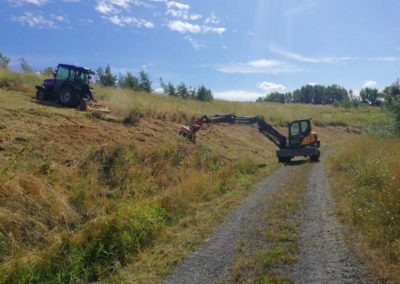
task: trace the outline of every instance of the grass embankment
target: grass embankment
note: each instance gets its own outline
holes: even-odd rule
[[[297,262],[298,257],[299,235],[299,226],[302,220],[302,208],[304,197],[307,187],[308,180],[307,178],[311,169],[311,164],[300,166],[294,169],[291,177],[284,181],[276,192],[267,198],[269,206],[266,212],[265,221],[265,225],[258,229],[263,231],[263,237],[254,243],[242,244],[238,247],[238,252],[232,273],[232,281],[240,283],[293,283],[295,279],[290,275],[288,267],[293,267]],[[263,244],[260,248],[260,243]]]
[[[338,207],[339,215],[344,222],[352,228],[356,241],[353,243],[361,243],[357,247],[361,255],[369,265],[371,272],[385,283],[396,283],[400,278],[400,259],[400,141],[396,139],[382,139],[363,136],[345,143],[330,160],[331,178],[334,190],[334,194]]]
[[[372,121],[382,122],[387,119],[386,115],[379,111],[379,109],[370,107],[350,108],[340,108],[324,105],[289,104],[269,103],[256,103],[228,102],[226,101],[200,102],[192,100],[185,100],[157,95],[151,95],[143,93],[137,93],[133,97],[131,91],[127,90],[111,88],[96,88],[96,96],[109,104],[112,109],[119,113],[126,115],[131,111],[134,110],[148,117],[176,120],[181,116],[185,119],[204,114],[228,114],[233,113],[237,115],[263,115],[267,121],[276,126],[281,126],[286,127],[288,123],[296,119],[305,118],[312,118],[315,126],[321,127],[332,126],[336,127],[363,128]]]
[[[249,161],[228,162],[219,160],[217,155],[206,148],[194,149],[165,147],[161,146],[154,152],[143,154],[136,150],[133,145],[118,145],[93,150],[76,160],[70,161],[68,166],[62,166],[53,161],[44,161],[32,160],[22,169],[12,166],[2,168],[0,179],[0,188],[2,203],[1,241],[0,256],[4,262],[1,268],[2,281],[9,283],[32,282],[48,282],[95,281],[113,271],[117,267],[125,264],[141,249],[152,243],[157,234],[163,227],[178,222],[182,217],[192,214],[191,209],[198,203],[206,202],[251,183],[252,179],[258,168]]]
[[[199,137],[197,146],[177,137],[180,124],[186,123],[194,116],[219,113],[262,114],[275,125],[282,125],[293,118],[313,117],[320,125],[335,125],[350,118],[343,126],[359,128],[370,118],[384,119],[384,115],[374,109],[347,110],[326,106],[289,105],[221,102],[205,103],[175,99],[152,94],[135,93],[127,90],[96,87],[97,97],[108,103],[116,119],[102,119],[70,109],[60,108],[55,103],[40,104],[32,100],[35,92],[34,86],[44,78],[34,75],[22,75],[1,70],[0,78],[0,282],[84,282],[101,279],[130,262],[130,275],[125,278],[144,282],[150,274],[155,282],[171,268],[174,263],[201,241],[226,211],[246,195],[257,176],[268,173],[277,166],[274,146],[251,126],[217,126]],[[318,128],[322,141],[327,141],[333,132],[339,137],[348,135],[342,128]],[[267,163],[265,170],[258,170],[259,163]]]

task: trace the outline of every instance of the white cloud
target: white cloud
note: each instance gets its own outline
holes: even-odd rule
[[[127,10],[132,6],[149,6],[144,1],[138,0],[97,0],[97,3],[95,7],[95,10],[102,14],[113,14],[120,13],[122,9],[123,10]]]
[[[166,4],[168,9],[174,8],[180,10],[189,10],[190,8],[190,6],[186,4],[175,1],[167,1]]]
[[[276,48],[277,47],[269,47],[270,51],[296,61],[308,63],[336,63],[350,61],[366,61],[389,62],[400,62],[400,57],[357,57],[341,56],[343,57],[319,57],[305,56],[301,54],[297,53]]]
[[[12,3],[10,4],[18,6],[26,4],[30,4],[38,6],[41,6],[47,3],[49,1],[47,0],[7,0],[7,2]]]
[[[12,19],[13,21],[20,22],[21,24],[42,29],[54,29],[58,28],[57,23],[66,22],[68,21],[62,16],[58,15],[53,15],[53,14],[48,17],[44,17],[40,14],[36,15],[30,12],[26,12],[21,16],[13,16]]]
[[[181,10],[169,9],[166,11],[166,15],[171,15],[172,17],[179,18],[186,20],[197,20],[201,18],[202,16],[198,14],[191,14],[186,10]]]
[[[203,43],[199,41],[188,35],[189,36],[185,36],[185,39],[190,43],[193,48],[194,49],[198,51],[206,47],[207,46]]]
[[[315,82],[311,82],[306,85],[315,86],[319,84]]]
[[[281,61],[269,59],[260,59],[258,60],[250,61],[246,63],[234,63],[223,65],[217,66],[217,71],[228,73],[250,74],[255,73],[266,74],[270,74],[289,73],[293,72],[300,71],[296,66],[293,66]]]
[[[104,17],[107,19],[112,23],[115,25],[117,25],[123,27],[128,25],[137,27],[142,28],[142,27],[150,29],[154,28],[156,26],[151,22],[147,21],[143,19],[138,19],[134,17],[123,16],[113,15],[114,16]]]
[[[188,22],[178,21],[170,21],[168,24],[169,29],[173,31],[176,31],[182,33],[200,33],[202,29],[200,28],[202,27],[196,24],[192,24]]]
[[[216,17],[214,13],[212,13],[209,17],[205,19],[204,23],[207,24],[216,24],[214,25],[220,24],[220,22],[219,18]]]
[[[258,84],[258,86],[259,88],[264,90],[268,92],[282,92],[287,88],[284,85],[272,82],[269,82],[265,81]]]
[[[213,33],[222,34],[227,30],[223,27],[214,27],[206,26],[202,26],[202,32],[205,33]]]
[[[254,101],[258,98],[266,95],[262,93],[261,93],[244,90],[226,90],[228,91],[224,91],[214,92],[213,94],[216,99],[232,101]]]
[[[169,29],[173,31],[179,32],[184,34],[187,33],[191,33],[195,34],[202,33],[216,33],[221,34],[225,32],[225,28],[221,27],[217,27],[201,26],[197,24],[191,24],[193,23],[177,20],[173,20],[175,21],[170,21],[168,24]]]
[[[376,87],[377,83],[378,82],[371,80],[367,80],[369,81],[365,81],[363,85],[363,88],[372,88]]]

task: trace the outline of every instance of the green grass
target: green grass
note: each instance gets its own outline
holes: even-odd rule
[[[19,227],[12,227],[13,220],[0,224],[3,263],[0,267],[2,277],[0,282],[7,283],[35,282],[46,283],[60,283],[97,281],[130,262],[137,252],[152,244],[160,229],[175,223],[193,212],[188,209],[195,204],[206,202],[228,193],[245,184],[250,185],[252,180],[245,177],[254,176],[258,170],[257,166],[251,161],[226,162],[220,160],[218,155],[205,147],[193,150],[165,145],[150,153],[142,153],[130,144],[96,149],[77,160],[72,168],[66,168],[48,160],[44,164],[37,161],[28,161],[30,170],[46,176],[47,189],[43,188],[43,181],[31,175],[29,181],[22,177],[28,174],[18,170],[18,177],[13,170],[0,177],[0,188],[10,203],[6,208],[11,210],[11,204],[18,204],[20,197],[11,195],[17,191],[29,193],[26,205],[38,208],[38,212],[24,212],[22,201],[15,213],[8,212],[10,218],[17,213],[21,214]],[[31,234],[39,237],[34,241],[18,228],[31,227]],[[32,226],[28,220],[23,220],[25,213],[35,220]],[[45,222],[50,223],[49,232],[42,231]],[[56,216],[47,216],[47,211],[57,211]],[[47,190],[58,190],[57,195],[48,194]],[[57,224],[58,229],[50,233],[51,227]]]
[[[23,75],[0,70],[0,198],[2,200],[0,234],[0,282],[11,283],[32,282],[49,283],[84,282],[105,279],[125,265],[133,265],[136,274],[125,279],[158,280],[181,258],[198,244],[225,213],[247,195],[253,183],[260,175],[269,173],[278,165],[274,156],[275,148],[250,127],[235,127],[235,131],[222,127],[205,134],[197,146],[177,136],[180,125],[201,114],[234,113],[241,115],[263,115],[274,125],[283,125],[295,118],[312,117],[325,136],[331,135],[331,129],[324,132],[324,125],[360,127],[372,119],[383,119],[386,115],[374,108],[344,109],[325,106],[237,103],[218,101],[208,103],[133,92],[125,89],[95,87],[97,97],[109,105],[113,112],[111,117],[103,117],[58,107],[54,104],[39,104],[32,100],[35,93],[34,85],[40,83],[43,78],[36,75]],[[285,228],[275,233],[277,238],[289,242],[294,237]],[[267,165],[263,170],[258,167],[261,161]]]
[[[43,76],[34,74],[23,74],[7,71],[9,70],[1,69],[0,67],[0,89],[12,90],[17,91],[26,91],[30,89],[33,85],[40,84],[43,80]]]
[[[344,145],[330,161],[331,169],[331,179],[334,185],[334,191],[338,206],[338,211],[343,221],[351,227],[354,231],[364,242],[363,256],[367,258],[373,271],[378,275],[384,278],[389,274],[394,279],[399,279],[400,275],[397,268],[400,263],[400,148],[400,141],[396,139],[386,139],[363,136],[357,139],[353,139]],[[373,254],[378,258],[367,256]]]
[[[322,127],[329,126],[356,127],[363,127],[371,121],[380,121],[385,119],[386,115],[377,108],[368,107],[354,108],[339,108],[332,106],[297,104],[250,103],[229,102],[216,100],[212,102],[200,102],[192,100],[186,100],[151,94],[139,93],[134,93],[130,90],[110,88],[96,88],[96,96],[109,104],[111,108],[116,114],[128,115],[130,109],[136,109],[148,117],[161,119],[166,118],[175,121],[184,121],[203,114],[227,114],[234,113],[238,115],[263,115],[270,123],[280,126],[285,126],[291,121],[297,119],[312,118],[315,124]]]

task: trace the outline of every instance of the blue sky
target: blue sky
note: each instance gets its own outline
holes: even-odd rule
[[[18,58],[23,57],[37,70],[60,63],[69,63],[95,68],[109,64],[115,73],[144,69],[151,74],[155,89],[159,84],[159,77],[174,83],[184,82],[192,86],[206,85],[213,90],[217,98],[236,100],[252,100],[271,91],[289,91],[306,84],[328,84],[335,83],[356,91],[366,86],[383,88],[396,80],[400,73],[400,0],[196,0],[57,0],[0,0],[0,52],[12,58],[13,68],[17,68]]]

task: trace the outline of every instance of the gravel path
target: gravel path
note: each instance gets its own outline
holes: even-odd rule
[[[279,184],[288,177],[291,167],[282,167],[262,182],[257,187],[257,191],[248,197],[232,214],[228,216],[224,223],[212,233],[205,243],[196,252],[189,256],[180,263],[174,272],[165,279],[164,283],[188,283],[192,284],[199,283],[214,283],[226,278],[226,276],[234,262],[238,244],[239,241],[245,241],[250,238],[264,218],[260,218],[267,208],[267,196],[279,188]]]
[[[301,231],[300,236],[301,242],[299,260],[296,270],[295,283],[367,283],[362,277],[363,271],[360,265],[346,246],[345,239],[345,230],[339,223],[335,215],[335,205],[329,193],[329,186],[322,161],[316,164],[313,169],[310,176],[308,190],[305,197],[305,213],[304,220],[300,229]]]
[[[314,165],[310,175],[308,188],[304,201],[304,219],[300,228],[300,249],[299,262],[294,268],[295,283],[367,283],[363,278],[363,269],[346,246],[344,229],[338,222],[335,215],[335,205],[329,193],[329,187],[326,175],[324,171],[323,161]],[[223,224],[215,230],[201,247],[182,261],[177,267],[173,273],[166,277],[163,283],[172,283],[176,284],[187,283],[193,284],[198,283],[213,283],[220,282],[224,283],[223,279],[230,279],[229,274],[230,269],[234,263],[239,242],[251,241],[256,232],[257,228],[262,227],[265,220],[262,216],[268,208],[268,196],[279,189],[279,186],[293,174],[293,167],[282,167],[269,177],[259,184],[256,192],[251,195],[235,210],[228,216]]]

